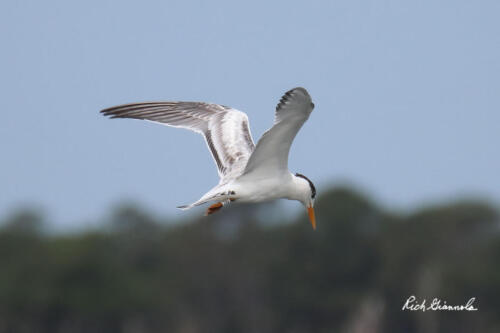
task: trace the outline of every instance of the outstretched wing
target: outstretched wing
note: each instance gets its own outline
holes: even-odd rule
[[[148,120],[170,126],[184,128],[194,131],[203,135],[215,161],[222,181],[238,176],[242,173],[255,146],[252,139],[248,123],[248,118],[245,113],[222,105],[197,102],[150,102],[148,103],[136,103],[117,106],[102,110],[101,113],[112,118],[128,118]]]
[[[244,174],[257,173],[269,176],[287,171],[289,150],[294,139],[299,130],[308,118],[314,107],[311,98],[306,89],[299,87],[286,92],[280,101],[276,108],[274,126],[262,135],[249,159],[245,169]]]

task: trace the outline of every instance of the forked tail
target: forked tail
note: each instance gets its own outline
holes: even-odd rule
[[[233,197],[236,193],[233,191],[226,191],[222,192],[218,191],[215,194],[213,190],[206,194],[199,200],[193,203],[186,205],[178,206],[179,209],[184,210],[188,210],[196,206],[198,206],[211,201],[216,201],[216,203],[210,206],[207,210],[205,215],[209,215],[217,211],[222,208],[222,207],[237,199]]]

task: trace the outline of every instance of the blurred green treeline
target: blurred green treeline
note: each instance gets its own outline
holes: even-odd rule
[[[108,333],[177,332],[183,333],[216,332],[500,332],[500,235],[498,211],[486,203],[475,201],[464,201],[422,209],[407,215],[386,211],[362,195],[348,188],[334,188],[319,197],[316,204],[318,229],[313,231],[304,213],[289,223],[269,226],[263,216],[279,214],[274,206],[237,206],[207,218],[201,217],[173,224],[157,221],[145,212],[132,206],[121,207],[105,222],[102,230],[72,235],[47,235],[41,231],[41,217],[29,212],[21,213],[2,223],[0,234],[0,333],[9,332],[104,332]],[[464,304],[473,296],[478,311],[402,311],[403,304],[411,294],[430,303],[435,296],[451,305]]]

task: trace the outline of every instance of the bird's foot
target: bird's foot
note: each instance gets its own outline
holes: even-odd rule
[[[228,199],[221,202],[218,202],[208,207],[205,213],[205,217],[206,216],[210,215],[218,211],[225,206],[232,202],[236,200],[235,198],[228,198]],[[231,193],[234,194],[234,192]]]
[[[218,203],[213,204],[210,206],[208,208],[205,213],[205,217],[206,216],[210,215],[218,211],[223,207],[223,203],[222,202],[218,202]]]

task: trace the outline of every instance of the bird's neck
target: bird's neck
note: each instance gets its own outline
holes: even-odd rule
[[[300,177],[294,176],[296,175],[291,174],[290,190],[289,191],[290,195],[289,199],[302,201],[309,190],[309,185],[307,181]]]

